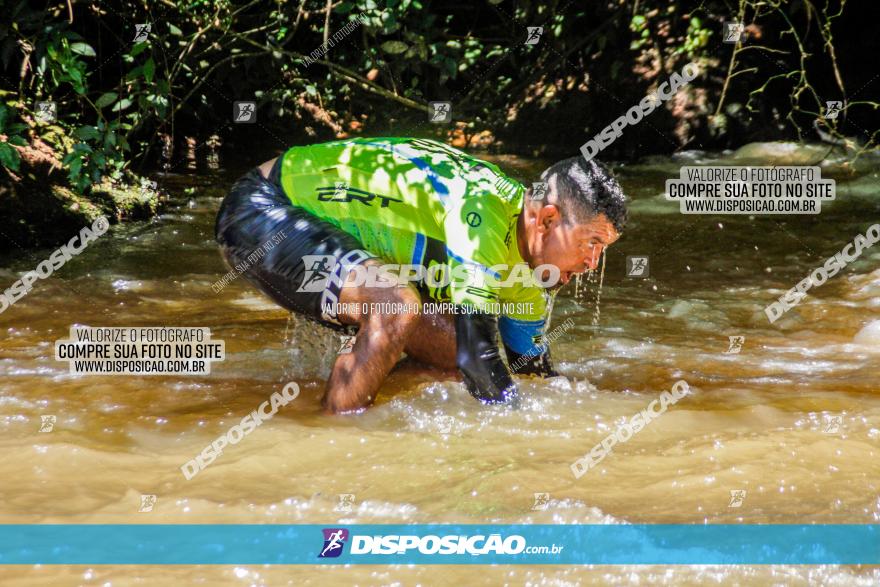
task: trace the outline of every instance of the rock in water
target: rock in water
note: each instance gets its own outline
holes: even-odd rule
[[[793,142],[780,142],[769,142],[749,143],[739,148],[733,155],[741,165],[805,165],[816,164],[828,154],[829,145],[806,144]]]
[[[880,346],[880,320],[876,320],[869,323],[856,334],[853,341],[860,344],[872,345],[876,345]]]

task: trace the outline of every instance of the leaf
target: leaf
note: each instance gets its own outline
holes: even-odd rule
[[[148,83],[152,83],[154,73],[155,69],[155,64],[152,58],[148,58],[143,67],[143,72],[146,79]]]
[[[178,36],[182,36],[183,34],[182,30],[170,23],[168,23],[169,31],[172,35]]]
[[[79,90],[83,87],[83,80],[82,73],[78,69],[74,68],[67,68],[66,71],[69,77],[77,92],[81,94],[85,92]]]
[[[313,85],[307,85],[305,88],[307,93],[311,96],[315,96],[317,95],[317,91],[315,86]]]
[[[124,110],[132,105],[132,101],[128,98],[124,98],[114,105],[112,109],[113,112],[118,112]]]
[[[0,165],[16,172],[19,168],[20,156],[16,149],[5,143],[0,143]]]
[[[70,45],[70,50],[74,53],[85,56],[90,57],[97,56],[94,50],[89,44],[82,42],[77,42]]]
[[[97,129],[93,126],[87,126],[78,127],[74,132],[75,136],[83,140],[97,139],[101,136]]]
[[[107,106],[116,101],[118,95],[113,92],[103,93],[96,101],[95,104],[98,108],[103,108]]]
[[[407,44],[400,41],[387,41],[381,44],[382,50],[389,54],[395,55],[400,54],[406,52],[409,48]]]
[[[125,75],[125,81],[132,81],[136,79],[141,75],[143,70],[143,66],[139,66],[134,68]]]
[[[131,56],[134,57],[138,55],[142,52],[147,48],[147,43],[144,41],[135,44],[130,53]]]
[[[458,65],[455,60],[447,57],[444,61],[444,65],[448,73],[450,78],[454,79],[457,73],[458,69]]]
[[[77,177],[80,173],[82,166],[83,162],[81,156],[76,156],[70,159],[69,166],[69,176],[72,180],[76,180]]]

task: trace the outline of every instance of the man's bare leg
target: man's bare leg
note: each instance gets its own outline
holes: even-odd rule
[[[419,322],[421,303],[420,296],[413,287],[369,287],[348,285],[356,274],[350,273],[341,292],[339,301],[342,308],[338,315],[341,322],[360,325],[351,353],[339,355],[334,364],[321,404],[329,414],[353,410],[367,406],[375,400],[379,387],[398,360]],[[393,312],[371,311],[370,304],[396,304],[407,307],[407,311]],[[366,261],[365,265],[382,265],[379,260]]]
[[[278,157],[266,162],[259,166],[260,171],[264,178],[268,179],[272,168],[274,164]]]

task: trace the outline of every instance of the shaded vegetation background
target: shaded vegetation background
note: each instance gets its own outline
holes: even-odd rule
[[[139,175],[155,168],[178,173],[204,152],[221,150],[242,168],[267,160],[288,146],[364,134],[405,134],[440,137],[458,146],[479,147],[533,155],[567,156],[691,60],[700,64],[703,74],[603,152],[602,159],[628,159],[680,150],[731,148],[753,141],[855,137],[855,156],[877,144],[880,65],[871,2],[838,0],[662,2],[657,0],[555,1],[308,0],[60,1],[0,0],[0,177],[0,214],[19,219],[4,235],[18,246],[54,238],[28,220],[43,213],[58,220],[107,214],[118,219],[151,215],[159,204],[155,193]],[[454,122],[441,126],[427,121],[429,101],[451,101]],[[721,43],[723,21],[745,22],[748,36],[738,45]],[[233,123],[234,101],[257,101],[256,124]],[[57,121],[42,122],[34,115],[37,101],[57,102]],[[826,100],[842,100],[845,108],[836,121],[823,119]],[[544,27],[538,43],[525,44],[529,26]],[[150,23],[149,37],[133,43],[137,24]]]

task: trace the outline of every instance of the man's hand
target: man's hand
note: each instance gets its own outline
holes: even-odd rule
[[[486,403],[517,403],[517,387],[500,355],[498,344],[497,316],[481,312],[469,313],[459,312],[455,318],[456,342],[457,349],[456,364],[463,376],[467,388],[474,397]]]

